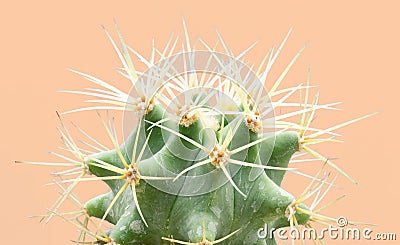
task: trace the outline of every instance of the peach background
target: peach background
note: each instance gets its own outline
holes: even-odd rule
[[[260,41],[247,59],[251,61],[259,61],[268,48],[280,41],[292,25],[295,29],[273,71],[274,79],[300,47],[309,39],[310,44],[285,81],[284,86],[305,81],[307,65],[311,64],[312,83],[321,88],[321,102],[343,101],[342,111],[319,114],[315,125],[323,127],[374,111],[383,110],[379,115],[338,131],[344,135],[345,143],[328,145],[318,148],[330,157],[339,157],[337,163],[345,168],[360,184],[360,189],[341,178],[339,183],[347,189],[331,193],[329,201],[341,193],[347,193],[347,197],[324,213],[334,216],[342,215],[352,219],[377,223],[376,232],[395,232],[400,235],[398,226],[399,180],[398,146],[399,132],[398,106],[400,39],[398,31],[400,20],[397,1],[298,1],[282,1],[275,3],[264,1],[245,1],[241,3],[230,1],[112,1],[39,1],[10,1],[3,3],[0,12],[1,43],[0,48],[1,71],[0,76],[2,118],[1,127],[0,156],[1,168],[0,175],[2,199],[1,204],[1,242],[5,244],[72,244],[68,241],[76,238],[75,228],[56,219],[45,226],[26,216],[43,213],[57,196],[52,187],[44,187],[51,179],[52,168],[14,165],[13,160],[45,161],[55,159],[46,152],[56,150],[60,140],[55,128],[58,124],[54,110],[64,111],[83,105],[83,97],[56,93],[61,89],[80,89],[90,84],[65,69],[70,67],[90,73],[127,89],[129,84],[114,71],[120,64],[100,26],[104,24],[113,32],[113,18],[116,18],[128,43],[146,55],[150,52],[152,37],[160,48],[166,43],[171,32],[181,31],[181,16],[185,17],[192,37],[201,37],[213,43],[216,39],[214,28],[218,28],[229,45],[237,53],[256,40]],[[93,134],[98,133],[104,142],[106,138],[97,120],[93,121],[95,114],[89,112],[65,116],[66,121],[73,120]],[[396,244],[399,242],[353,242],[327,241],[328,244]],[[296,178],[286,183],[287,188],[296,194],[306,185],[295,185]],[[101,192],[89,184],[83,187],[87,198]]]

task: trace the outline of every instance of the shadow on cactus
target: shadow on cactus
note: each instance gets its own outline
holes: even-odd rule
[[[76,226],[80,231],[77,244],[276,244],[273,234],[266,238],[259,238],[257,231],[266,224],[272,228],[290,227],[298,230],[300,226],[311,227],[314,222],[322,224],[336,224],[336,219],[320,214],[328,205],[317,208],[332,187],[338,175],[342,175],[352,182],[356,183],[344,170],[313,149],[312,145],[327,142],[339,142],[335,130],[373,115],[368,115],[324,129],[315,128],[311,125],[317,110],[334,110],[339,103],[319,104],[319,93],[311,90],[309,72],[305,83],[295,87],[281,88],[281,83],[305,47],[301,48],[272,86],[267,83],[268,74],[282,49],[290,33],[284,39],[278,48],[271,48],[258,66],[249,66],[245,59],[247,53],[254,45],[235,56],[218,33],[218,42],[211,46],[202,40],[191,42],[184,22],[184,39],[172,36],[164,48],[160,50],[153,45],[151,56],[147,59],[126,44],[117,26],[118,42],[105,30],[122,64],[118,72],[133,84],[129,94],[108,83],[85,73],[74,71],[97,86],[80,91],[66,90],[62,92],[89,96],[94,98],[88,101],[97,105],[70,110],[61,114],[92,110],[97,111],[98,125],[103,127],[113,147],[109,148],[75,124],[72,125],[88,140],[77,142],[58,113],[61,125],[59,129],[66,154],[52,153],[60,158],[63,162],[17,162],[19,163],[66,167],[55,174],[58,180],[53,183],[59,187],[62,194],[41,218],[47,222],[56,216]],[[87,181],[104,181],[111,190],[86,202],[80,201],[73,189],[79,184]],[[281,184],[286,173],[297,174],[310,179],[310,184],[299,197],[295,197],[282,188]],[[315,160],[321,161],[321,168],[314,177],[288,166],[290,162],[303,162]],[[115,109],[124,111],[122,131],[124,143],[119,143],[115,122],[108,114]],[[62,212],[62,205],[67,199],[78,207],[75,211]],[[132,57],[139,58],[147,67],[147,71],[138,71]],[[301,101],[297,103],[289,101],[297,93]],[[311,159],[300,158],[304,154],[312,155]],[[330,172],[337,172],[332,179]],[[312,200],[312,204],[306,205],[307,200]]]

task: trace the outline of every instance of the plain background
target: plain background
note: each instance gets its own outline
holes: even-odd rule
[[[153,37],[157,47],[163,47],[172,32],[182,32],[181,17],[185,17],[192,38],[200,37],[212,43],[216,40],[215,27],[219,30],[226,41],[236,54],[255,41],[260,42],[249,55],[248,60],[256,63],[272,45],[280,42],[290,27],[294,26],[294,31],[273,70],[272,77],[276,78],[299,48],[309,40],[309,45],[286,79],[283,86],[288,86],[305,81],[307,66],[311,66],[311,82],[321,89],[321,102],[342,101],[341,111],[318,114],[314,125],[324,127],[375,111],[383,110],[379,115],[339,130],[345,143],[325,145],[317,148],[327,156],[338,158],[336,162],[359,181],[359,188],[340,177],[339,182],[345,189],[332,192],[328,197],[328,201],[345,192],[348,196],[323,213],[335,217],[341,215],[353,220],[367,221],[378,224],[375,232],[396,232],[400,240],[398,226],[399,178],[398,146],[399,132],[398,104],[400,39],[399,28],[399,4],[395,1],[272,1],[114,1],[10,1],[1,4],[0,17],[1,38],[0,43],[1,138],[0,142],[1,220],[1,242],[5,244],[70,244],[76,237],[75,228],[57,219],[46,225],[39,224],[37,219],[29,219],[28,216],[43,213],[58,196],[53,187],[44,187],[53,179],[49,175],[55,168],[14,165],[14,160],[44,161],[55,160],[47,151],[52,150],[57,151],[61,141],[55,127],[59,124],[54,110],[64,111],[84,105],[83,97],[57,93],[60,89],[81,89],[91,85],[65,68],[74,68],[95,75],[114,84],[127,91],[129,83],[114,71],[120,64],[100,25],[104,25],[114,33],[113,18],[117,20],[128,43],[148,57]],[[65,121],[73,120],[103,141],[108,142],[94,112],[65,115]],[[98,184],[83,184],[81,191],[83,199],[98,195],[106,188]],[[297,184],[298,177],[286,178],[285,186],[294,193],[299,193],[306,184]],[[327,241],[327,244],[396,244],[399,242],[365,241]],[[314,173],[320,164],[313,164]]]

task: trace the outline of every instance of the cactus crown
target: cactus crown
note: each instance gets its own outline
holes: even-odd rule
[[[109,149],[78,126],[73,126],[89,140],[82,143],[91,150],[85,150],[82,145],[78,145],[60,116],[61,126],[59,130],[66,150],[72,157],[53,152],[66,163],[38,163],[46,165],[71,168],[55,173],[64,177],[55,183],[63,192],[42,219],[50,220],[53,216],[58,216],[81,229],[77,244],[119,244],[123,245],[138,244],[276,244],[275,238],[262,239],[257,236],[257,230],[267,224],[271,228],[309,226],[314,222],[336,222],[331,218],[320,214],[316,207],[334,185],[337,176],[332,178],[321,169],[326,165],[355,183],[352,178],[330,160],[311,148],[312,143],[337,142],[334,130],[368,117],[372,114],[324,129],[318,129],[311,126],[316,110],[335,110],[336,103],[318,104],[319,93],[310,103],[309,75],[305,85],[301,84],[296,87],[279,89],[281,83],[304,48],[297,53],[277,80],[267,92],[267,75],[289,36],[290,31],[277,50],[271,48],[257,69],[247,66],[244,57],[251,47],[235,57],[220,36],[218,42],[223,48],[222,52],[202,41],[205,50],[196,50],[196,44],[191,44],[184,22],[185,35],[181,49],[177,49],[179,38],[171,38],[164,49],[160,51],[153,46],[152,56],[148,60],[126,44],[117,26],[119,43],[115,42],[109,33],[105,30],[124,67],[118,71],[132,83],[132,90],[128,94],[110,84],[90,75],[73,71],[100,87],[79,91],[63,91],[68,93],[81,94],[97,98],[89,101],[100,105],[76,109],[63,113],[91,110],[125,110],[125,123],[136,126],[132,132],[127,132],[122,144],[118,142],[115,124],[108,114],[105,119],[98,111],[98,117],[113,146]],[[109,187],[109,192],[82,203],[73,192],[77,184],[86,181],[104,181]],[[282,180],[287,172],[309,177],[312,181],[300,197],[296,198],[281,187]],[[300,151],[310,154],[323,163],[317,175],[312,177],[288,166],[290,162],[303,161],[295,159]],[[78,211],[61,213],[61,205],[68,199],[77,205]],[[132,55],[137,56],[148,68],[145,72],[138,71],[132,59]],[[300,103],[289,102],[289,98],[296,93],[305,94]],[[275,115],[280,108],[293,108],[290,112]],[[112,228],[104,231],[104,220],[112,224]],[[310,197],[315,197],[311,205],[304,204]],[[297,123],[289,121],[294,117],[300,117]]]

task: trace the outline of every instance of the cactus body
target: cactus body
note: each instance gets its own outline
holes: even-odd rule
[[[136,189],[141,210],[149,227],[144,224],[133,203],[131,190],[126,190],[113,207],[106,219],[116,227],[109,234],[110,238],[119,244],[159,244],[166,243],[161,238],[173,234],[175,239],[189,241],[201,241],[203,237],[202,222],[206,223],[204,231],[209,242],[228,235],[238,229],[238,234],[225,241],[235,245],[244,243],[255,244],[260,240],[254,231],[266,223],[272,223],[276,220],[287,219],[285,215],[286,209],[294,200],[293,196],[288,193],[279,186],[284,174],[284,170],[262,170],[254,180],[249,182],[251,167],[242,167],[232,179],[242,191],[246,193],[246,198],[239,194],[229,182],[212,192],[196,196],[182,196],[171,194],[158,190],[142,180]],[[189,166],[196,164],[182,159],[171,152],[169,148],[174,147],[174,143],[170,143],[148,158],[143,160],[139,168],[140,173],[146,175],[157,173],[160,165],[177,174]],[[285,132],[277,135],[277,140],[274,145],[267,141],[259,147],[265,147],[264,151],[273,151],[272,157],[266,162],[261,161],[262,164],[278,167],[287,167],[290,158],[298,149],[298,134]],[[98,218],[102,218],[111,202],[126,180],[106,180],[112,191],[94,198],[85,205],[89,214]],[[109,163],[120,168],[124,168],[115,150],[107,152],[102,152],[92,157]],[[180,127],[180,132],[190,138],[200,142],[199,136],[202,130],[200,122],[187,127]],[[242,146],[248,143],[246,137],[241,137],[241,130],[245,131],[244,134],[252,134],[252,141],[259,139],[258,135],[250,132],[243,121],[232,141]],[[245,157],[247,162],[253,163],[257,160],[258,144],[249,149]],[[196,168],[186,174],[192,175],[199,175],[207,173],[214,166],[204,166],[204,169]],[[90,167],[91,172],[100,177],[110,176],[110,172]],[[215,182],[214,178],[226,178],[224,174],[207,178],[206,181]],[[300,225],[308,220],[306,216],[299,219]],[[179,183],[181,185],[191,185],[190,180]],[[176,141],[181,142],[182,138],[174,137]],[[128,155],[132,152],[127,152],[125,158],[129,161]],[[129,144],[126,149],[134,149]],[[193,154],[199,154],[196,150]]]
[[[72,199],[81,209],[80,213],[84,219],[76,224],[81,230],[79,242],[86,243],[88,235],[94,239],[91,243],[128,245],[141,244],[227,244],[270,245],[277,244],[272,233],[266,238],[259,237],[257,231],[267,223],[270,230],[285,227],[297,228],[304,225],[308,228],[313,221],[328,222],[333,220],[314,212],[315,206],[321,201],[318,197],[323,187],[327,187],[327,192],[334,184],[325,177],[315,176],[302,195],[296,198],[280,186],[288,171],[299,173],[288,165],[297,152],[305,151],[323,162],[331,168],[353,181],[342,169],[317,152],[311,149],[309,145],[325,142],[335,142],[333,130],[370,116],[365,116],[324,130],[312,128],[310,124],[316,111],[320,109],[334,109],[335,104],[318,105],[318,93],[311,104],[309,100],[309,84],[278,90],[279,85],[304,48],[300,50],[270,90],[265,93],[265,83],[269,70],[287,39],[287,36],[275,54],[269,53],[255,72],[242,63],[243,53],[235,58],[222,41],[225,53],[221,55],[204,43],[207,52],[197,52],[191,47],[187,34],[182,49],[177,55],[171,55],[176,43],[170,41],[157,64],[154,53],[148,62],[135,51],[128,48],[120,34],[120,45],[116,44],[107,31],[106,32],[123,63],[123,75],[133,83],[131,94],[126,94],[115,87],[92,76],[76,72],[103,88],[88,92],[66,91],[72,93],[84,94],[102,98],[91,102],[107,103],[109,106],[84,108],[77,110],[98,109],[124,109],[136,118],[133,132],[127,132],[125,141],[119,146],[110,120],[100,119],[112,143],[113,148],[107,148],[89,136],[97,145],[94,153],[87,153],[77,145],[62,121],[61,135],[67,149],[77,160],[58,155],[65,160],[70,160],[71,164],[50,163],[50,165],[75,167],[70,171],[65,171],[60,174],[79,173],[79,177],[61,181],[57,183],[64,192],[51,209],[47,217],[59,216],[68,221],[68,214],[58,212],[65,199]],[[85,203],[81,203],[72,192],[77,183],[88,181],[105,181],[110,191],[95,197]],[[130,50],[150,68],[145,72],[138,72],[133,64]],[[299,105],[285,101],[298,91],[305,91],[305,96]],[[276,109],[283,106],[296,107],[295,111],[280,115],[273,115]],[[89,230],[89,226],[96,217],[100,221],[95,230]],[[303,203],[318,192],[318,195],[310,207]],[[197,62],[196,57],[202,57],[203,67],[196,70]],[[104,221],[113,224],[109,230],[102,231]],[[300,116],[297,123],[285,121],[292,116]]]

